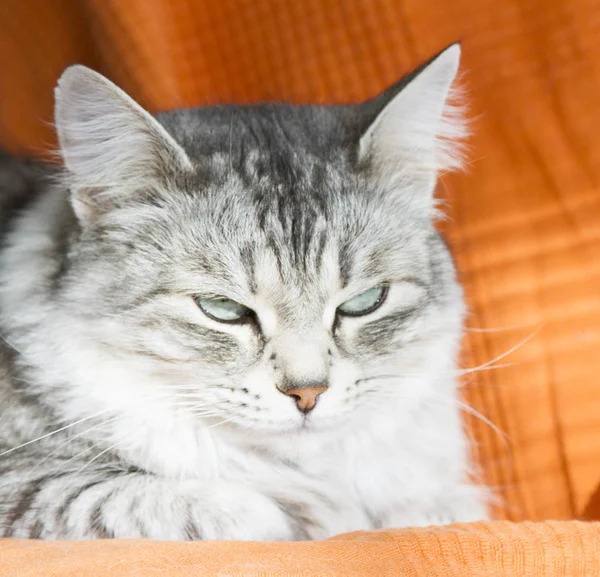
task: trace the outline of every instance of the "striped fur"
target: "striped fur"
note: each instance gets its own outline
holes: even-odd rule
[[[466,442],[460,422],[455,363],[464,306],[450,255],[434,227],[434,186],[438,171],[456,167],[459,149],[449,140],[464,134],[461,118],[448,113],[447,99],[458,65],[458,47],[452,47],[377,98],[350,106],[228,106],[175,111],[152,117],[106,79],[80,66],[68,69],[58,84],[56,121],[65,167],[61,172],[0,156],[0,455],[0,526],[5,536],[38,538],[285,539],[318,539],[350,530],[475,520],[485,517],[485,490],[470,484]],[[223,324],[201,313],[198,297],[226,296],[254,311],[241,322]],[[381,306],[366,316],[342,316],[337,309],[343,302],[382,283],[389,287]],[[309,414],[299,411],[293,398],[278,390],[316,385],[326,388]]]

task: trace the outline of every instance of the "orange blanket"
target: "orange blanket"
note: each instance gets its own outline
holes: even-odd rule
[[[499,356],[537,329],[541,331],[509,357],[509,368],[469,373],[465,383],[466,400],[503,432],[467,415],[486,482],[494,488],[502,501],[494,516],[512,520],[572,519],[581,516],[600,480],[600,21],[599,0],[247,0],[1,0],[0,5],[0,145],[41,154],[55,141],[50,124],[53,86],[64,65],[78,61],[102,71],[152,110],[214,102],[283,98],[299,102],[353,102],[375,94],[418,63],[457,39],[462,40],[465,76],[475,121],[469,174],[444,178],[441,193],[450,202],[446,229],[471,305],[463,365],[477,366]],[[0,573],[18,575],[91,575],[102,570],[113,575],[138,565],[140,575],[182,574],[197,562],[205,575],[220,566],[223,574],[317,574],[498,575],[598,575],[598,526],[569,523],[530,525],[493,524],[424,531],[388,532],[311,544],[178,544],[127,542],[69,544],[8,542],[0,544]],[[599,519],[590,507],[586,515]]]
[[[128,575],[176,577],[189,575],[243,577],[347,576],[458,577],[516,577],[538,575],[557,577],[591,577],[600,575],[600,523],[556,522],[514,524],[505,522],[458,525],[434,529],[394,530],[369,533],[355,533],[320,542],[290,543],[207,542],[199,543],[181,543],[141,541],[40,542],[17,540],[0,541],[0,577],[73,577],[105,575],[116,577]]]

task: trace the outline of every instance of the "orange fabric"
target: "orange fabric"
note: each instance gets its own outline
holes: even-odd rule
[[[66,64],[83,62],[106,74],[151,110],[228,101],[246,102],[280,98],[298,102],[353,102],[371,96],[441,48],[458,39],[462,41],[464,78],[471,95],[474,130],[469,174],[443,178],[442,195],[449,200],[449,219],[445,226],[471,306],[463,365],[469,367],[488,362],[539,329],[529,341],[506,359],[513,366],[468,374],[465,383],[466,400],[504,433],[467,415],[486,482],[496,489],[501,503],[495,517],[516,520],[569,519],[581,515],[600,480],[600,71],[600,4],[595,0],[293,0],[1,0],[0,5],[0,142],[11,148],[41,154],[55,142],[51,126],[53,84]],[[398,533],[389,541],[285,545],[226,545],[90,544],[80,545],[4,543],[4,558],[23,559],[24,552],[60,557],[59,551],[74,550],[74,564],[86,553],[108,562],[113,552],[124,558],[174,559],[253,552],[257,564],[278,559],[291,567],[295,558],[309,564],[309,550],[320,563],[366,563],[384,563],[383,554],[427,561],[423,553],[462,556],[495,554],[495,539],[504,539],[511,563],[538,546],[531,539],[536,532],[565,549],[565,559],[574,559],[575,543],[590,543],[598,529],[591,525],[545,525],[533,526],[491,525],[446,534]],[[537,562],[531,561],[511,574],[525,575]],[[372,556],[355,556],[358,549],[369,546]]]
[[[589,521],[593,520],[597,521],[600,520],[600,486],[598,486],[595,491],[592,495],[579,519]]]
[[[93,577],[103,575],[114,577],[129,575],[172,577],[191,575],[241,577],[360,576],[371,575],[379,577],[512,577],[538,575],[557,577],[589,577],[600,575],[600,523],[556,522],[513,524],[505,522],[459,525],[433,529],[393,530],[382,532],[348,534],[320,542],[288,543],[210,542],[188,543],[158,542],[138,540],[125,541],[51,542],[19,540],[0,540],[0,577]]]

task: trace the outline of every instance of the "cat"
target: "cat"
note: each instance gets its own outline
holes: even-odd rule
[[[437,214],[434,190],[439,172],[459,168],[466,124],[451,97],[461,48],[454,44],[377,97],[361,104],[325,106],[274,104],[183,109],[152,116],[109,80],[80,64],[67,68],[56,86],[55,120],[63,168],[0,156],[0,337],[0,529],[5,537],[56,539],[119,538],[269,540],[313,540],[348,531],[475,521],[487,517],[487,491],[470,480],[469,449],[460,416],[456,361],[465,306],[449,251],[434,226]]]

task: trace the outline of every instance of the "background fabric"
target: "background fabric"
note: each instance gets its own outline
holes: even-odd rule
[[[445,46],[460,39],[464,51],[463,80],[469,91],[474,128],[468,174],[445,176],[439,193],[448,201],[449,219],[444,223],[471,305],[462,366],[471,368],[489,362],[530,336],[529,340],[504,360],[512,366],[469,373],[465,378],[465,401],[493,423],[492,427],[466,413],[486,482],[495,488],[501,501],[495,516],[513,520],[579,517],[600,479],[600,25],[600,4],[595,0],[215,0],[1,0],[0,5],[0,143],[13,150],[42,155],[56,143],[52,128],[52,88],[65,65],[82,62],[107,75],[152,111],[220,102],[253,102],[268,99],[328,103],[357,101],[374,95]]]
[[[181,577],[189,575],[241,577],[340,577],[363,577],[369,575],[380,577],[522,577],[540,576],[565,577],[592,577],[600,574],[600,523],[554,522],[513,524],[506,522],[470,524],[428,529],[391,530],[380,532],[358,532],[319,542],[284,543],[212,542],[181,543],[134,540],[113,540],[78,542],[19,540],[0,540],[0,576],[5,577],[94,577],[102,575],[117,577],[136,575],[147,577]]]

